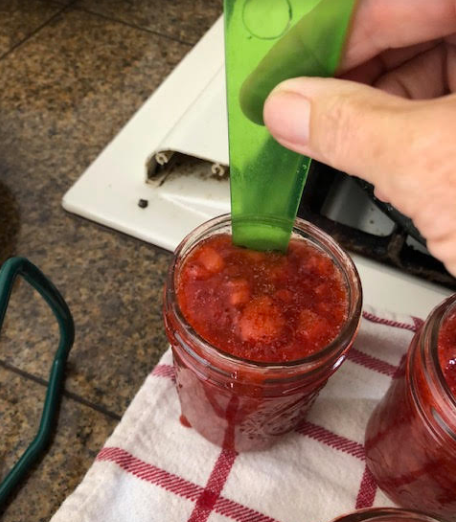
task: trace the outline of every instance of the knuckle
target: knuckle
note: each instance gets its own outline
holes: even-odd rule
[[[316,144],[322,157],[323,161],[337,168],[342,168],[345,163],[345,159],[350,152],[351,146],[356,142],[353,135],[356,129],[355,118],[351,97],[348,95],[343,97],[338,97],[327,100],[319,117],[320,129]],[[349,135],[351,139],[347,139]]]
[[[433,240],[433,239],[428,240],[427,246],[430,253],[435,257],[441,261],[447,266],[456,266],[456,233],[454,233],[449,235],[442,239]]]
[[[435,118],[440,124],[432,123],[419,112],[404,113],[403,118],[406,138],[401,149],[393,148],[391,152],[396,153],[395,164],[390,172],[385,173],[385,180],[388,193],[393,195],[399,210],[416,220],[417,226],[429,231],[439,222],[443,221],[456,220],[456,150],[452,133],[448,131],[447,118]],[[441,214],[444,208],[445,216]]]

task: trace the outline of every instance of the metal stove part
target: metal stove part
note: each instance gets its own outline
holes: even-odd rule
[[[173,151],[163,151],[161,152],[157,152],[154,156],[155,160],[158,165],[163,166],[169,163],[170,159],[173,157],[174,153]]]
[[[409,232],[393,221],[377,208],[367,193],[359,189],[355,180],[322,164],[315,163],[311,170],[298,213],[299,216],[316,224],[330,234],[349,251],[362,255],[432,282],[444,285],[450,289],[456,289],[456,279],[448,273],[443,264],[432,257],[422,245],[410,239]]]
[[[223,165],[219,163],[213,163],[211,167],[211,172],[219,178],[221,179],[229,175],[229,168],[225,165]]]

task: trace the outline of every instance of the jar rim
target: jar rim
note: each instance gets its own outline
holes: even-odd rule
[[[249,368],[278,370],[283,369],[291,369],[299,367],[311,366],[318,361],[327,356],[331,356],[341,344],[342,340],[353,334],[357,329],[361,315],[362,303],[362,289],[360,279],[355,264],[348,254],[326,233],[311,223],[300,218],[296,218],[292,231],[297,234],[306,232],[311,233],[311,239],[317,241],[317,246],[331,248],[331,257],[345,277],[349,291],[349,303],[346,323],[333,341],[317,352],[306,357],[286,362],[274,362],[256,361],[234,355],[224,351],[208,342],[197,333],[185,319],[180,309],[177,299],[175,299],[174,313],[179,324],[191,334],[193,342],[197,342],[198,346],[208,353],[215,354],[228,362],[239,364]],[[211,232],[231,224],[231,214],[225,214],[205,222],[185,237],[175,250],[174,258],[169,270],[167,289],[174,296],[176,295],[175,284],[175,271],[180,255],[185,255],[185,248],[191,243],[189,253],[197,242],[205,237]],[[194,356],[194,350],[187,346]],[[336,257],[340,257],[340,262]]]
[[[433,370],[437,376],[441,390],[443,390],[447,398],[452,404],[456,413],[456,397],[453,395],[445,378],[443,370],[441,366],[438,351],[438,347],[439,335],[442,327],[449,314],[456,311],[456,294],[454,294],[434,309],[426,322],[428,325],[426,336],[430,344],[430,353],[432,362]]]
[[[370,508],[362,509],[334,519],[332,522],[365,522],[376,521],[391,522],[401,520],[405,522],[410,522],[411,519],[415,522],[444,522],[444,520],[428,514],[419,511],[406,509],[394,508],[383,508]]]
[[[432,310],[421,330],[417,334],[417,342],[413,346],[409,361],[415,359],[413,353],[417,351],[422,362],[422,369],[426,383],[435,401],[440,405],[444,404],[449,405],[440,412],[433,408],[432,413],[433,420],[451,437],[456,441],[456,432],[454,426],[456,426],[456,398],[452,393],[445,378],[439,359],[438,348],[439,333],[448,314],[456,309],[456,294],[454,294]],[[429,425],[433,425],[422,403],[421,397],[414,372],[411,372],[413,364],[409,363],[408,368],[412,395],[421,415]]]

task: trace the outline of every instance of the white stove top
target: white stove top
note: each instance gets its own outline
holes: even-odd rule
[[[169,250],[173,250],[185,235],[198,225],[212,217],[229,212],[229,180],[217,175],[228,163],[228,145],[224,77],[223,20],[220,19],[130,120],[63,198],[63,205],[66,210]],[[431,309],[452,292],[359,256],[353,256],[362,280],[366,303],[395,312],[425,317]],[[326,212],[328,216],[370,232],[387,234],[392,223],[366,199],[360,198],[351,184],[346,182],[337,192]],[[166,162],[171,155],[169,151],[187,155],[186,159],[156,178],[148,179],[148,166]]]

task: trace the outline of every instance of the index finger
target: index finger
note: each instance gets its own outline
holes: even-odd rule
[[[369,60],[387,49],[405,47],[432,40],[445,37],[456,32],[456,0],[359,0],[354,16],[344,55],[340,67],[340,73],[349,70]]]

